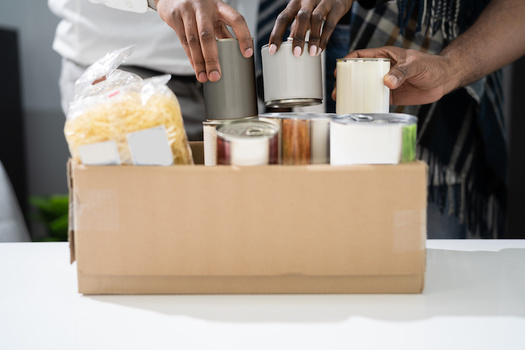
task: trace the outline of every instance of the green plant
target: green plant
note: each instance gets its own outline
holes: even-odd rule
[[[48,232],[48,236],[41,239],[41,241],[68,241],[68,212],[69,200],[68,195],[58,194],[54,195],[44,196],[32,196],[29,198],[29,202],[32,207],[36,208],[37,212],[33,217],[35,220],[44,224]]]

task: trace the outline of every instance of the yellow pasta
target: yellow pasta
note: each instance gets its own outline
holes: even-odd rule
[[[165,86],[155,87],[155,92],[148,99],[144,93],[130,89],[125,89],[101,98],[101,103],[95,104],[91,107],[86,109],[84,113],[66,121],[65,128],[65,134],[73,159],[79,163],[78,146],[112,140],[116,142],[122,164],[133,164],[126,137],[129,133],[163,125],[166,129],[168,138],[173,155],[174,164],[194,164],[185,131],[179,104],[174,94]]]

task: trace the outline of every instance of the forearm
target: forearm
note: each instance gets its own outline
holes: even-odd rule
[[[450,76],[452,77],[445,87],[445,94],[457,88],[467,85],[512,62],[525,54],[525,0],[492,0],[476,21],[468,30],[457,38],[442,51],[441,55],[447,59],[450,65]]]

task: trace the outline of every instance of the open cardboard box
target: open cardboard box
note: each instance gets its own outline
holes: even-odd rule
[[[86,166],[71,163],[68,168],[70,191],[70,241],[72,261],[77,262],[79,291],[85,294],[272,293],[421,293],[424,285],[426,224],[426,164],[419,162],[397,165],[343,166],[324,165],[240,167],[228,166],[206,167],[202,165],[161,167],[119,166]],[[192,143],[195,162],[202,164],[202,144]]]

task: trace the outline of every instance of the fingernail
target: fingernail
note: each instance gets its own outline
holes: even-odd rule
[[[198,78],[199,82],[203,83],[207,81],[207,76],[205,72],[202,72],[198,74]]]
[[[277,50],[277,46],[275,44],[271,44],[269,48],[269,54],[271,55],[275,54],[276,50]]]
[[[253,53],[253,49],[251,48],[249,48],[245,50],[244,53],[244,57],[247,58],[251,57]]]
[[[293,51],[294,56],[296,57],[300,57],[302,53],[302,50],[300,46],[296,46]]]
[[[210,74],[209,79],[210,81],[215,82],[219,80],[220,78],[219,72],[217,71],[212,71]]]
[[[398,83],[398,78],[396,76],[392,75],[388,75],[386,79],[392,86],[396,87]]]
[[[316,57],[317,55],[318,57],[321,53],[322,55],[323,49],[319,48],[317,51]]]
[[[311,45],[309,48],[309,52],[310,56],[316,56],[317,54],[317,46],[315,45]]]

